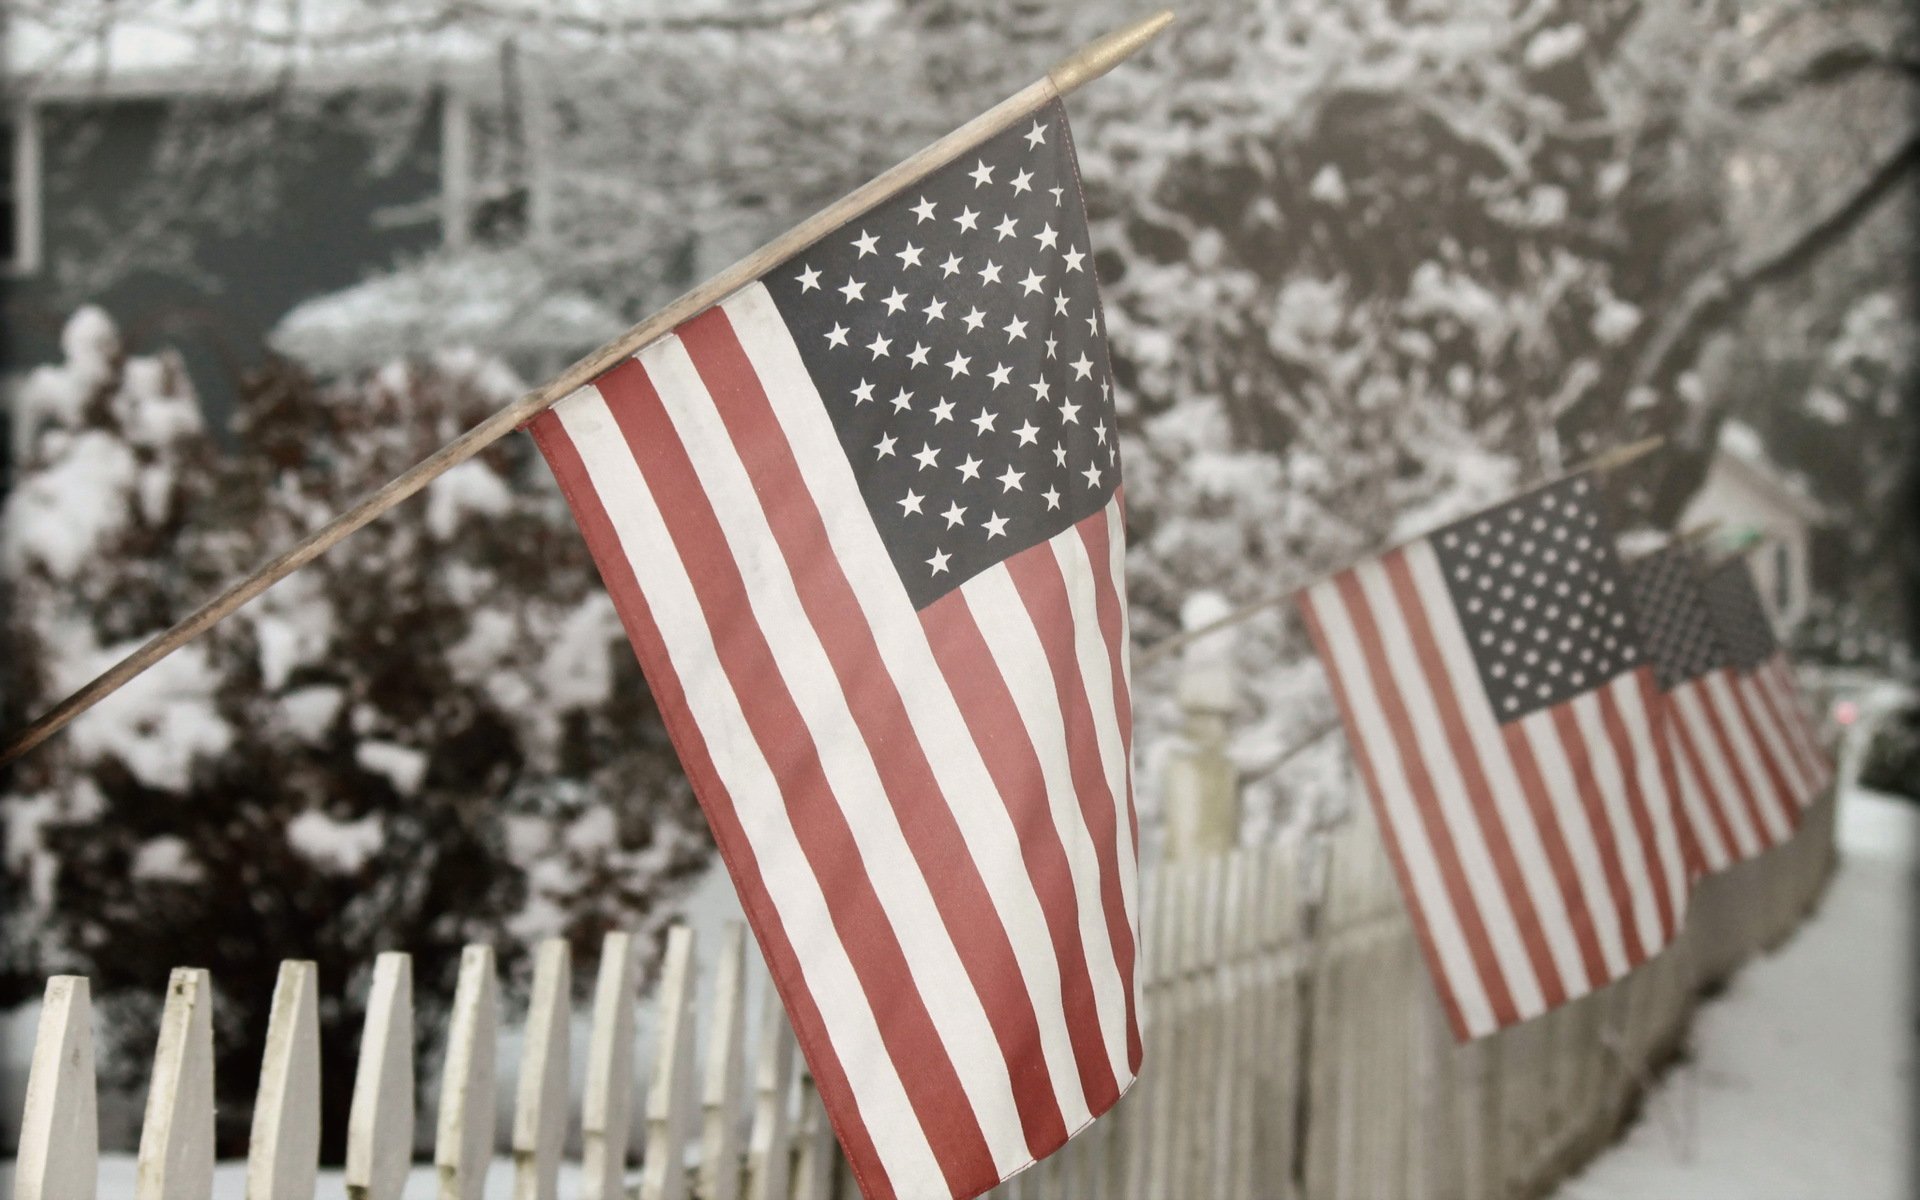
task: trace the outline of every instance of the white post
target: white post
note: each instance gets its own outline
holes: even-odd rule
[[[414,1137],[415,1109],[413,1057],[414,1044],[410,955],[388,951],[377,956],[370,989],[349,1116],[345,1182],[352,1200],[399,1200],[411,1162]]]
[[[634,1056],[635,956],[631,935],[615,931],[604,938],[596,982],[582,1117],[584,1169],[583,1200],[623,1200],[627,1152],[632,1126],[635,1079]]]
[[[532,997],[525,1026],[512,1137],[515,1162],[514,1200],[555,1200],[567,1113],[571,1006],[570,951],[564,939],[548,939],[537,948]]]
[[[58,976],[48,979],[34,1045],[15,1171],[14,1200],[92,1200],[96,1193],[98,1141],[95,1069],[91,1029],[90,986],[85,977]]]
[[[749,1145],[749,1200],[786,1200],[790,1173],[789,1110],[796,1044],[788,1019],[776,991],[770,985],[766,990],[755,1069],[755,1107]]]
[[[170,976],[139,1148],[135,1200],[203,1200],[211,1195],[214,1154],[214,1100],[211,1019],[212,993],[210,975],[203,969],[175,968]]]
[[[642,1200],[686,1200],[685,1146],[691,1098],[693,1029],[694,933],[688,926],[676,925],[670,929],[658,998],[659,1023],[655,1065],[646,1102],[646,1144],[640,1193]]]
[[[798,1152],[794,1169],[793,1200],[830,1200],[837,1147],[811,1072],[803,1071],[801,1077],[801,1096],[799,1113]]]
[[[1240,815],[1237,772],[1227,755],[1231,717],[1237,705],[1238,679],[1235,658],[1235,630],[1227,627],[1191,643],[1182,650],[1176,697],[1184,713],[1183,736],[1168,757],[1164,792],[1168,858],[1187,861],[1226,852],[1238,842]],[[1213,592],[1192,595],[1182,609],[1183,624],[1190,629],[1208,625],[1227,613],[1226,601]]]
[[[438,1110],[434,1160],[439,1175],[439,1200],[481,1200],[495,1142],[496,1057],[499,1026],[495,954],[490,946],[474,944],[463,949],[447,1038]]]
[[[246,1181],[246,1200],[312,1200],[316,1185],[320,1130],[320,1064],[316,965],[305,960],[281,963],[270,1014],[258,1094],[253,1115]]]
[[[702,1098],[704,1110],[699,1189],[702,1200],[738,1200],[741,1178],[740,1144],[745,992],[745,929],[740,922],[729,922],[724,930],[717,960],[712,1027],[709,1033]]]

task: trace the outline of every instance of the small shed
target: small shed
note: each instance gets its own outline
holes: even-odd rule
[[[1829,518],[1826,510],[1812,498],[1801,478],[1771,460],[1757,431],[1738,421],[1725,422],[1705,479],[1683,513],[1680,528],[1690,528],[1709,521],[1718,522],[1722,534],[1752,534],[1764,539],[1751,556],[1756,582],[1778,630],[1785,635],[1806,615],[1811,598],[1809,544]]]

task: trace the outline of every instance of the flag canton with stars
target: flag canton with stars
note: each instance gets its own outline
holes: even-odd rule
[[[1078,174],[1063,108],[1056,101],[769,272],[763,280],[797,343],[890,557],[915,607],[924,607],[984,570],[1104,509],[1120,478],[1111,377]]]
[[[1589,479],[1579,476],[1549,485],[1440,530],[1430,538],[1494,712],[1501,722],[1514,721],[1588,692],[1643,663],[1642,649],[1631,623],[1623,576]]]
[[[1736,558],[1720,565],[1707,574],[1703,586],[1708,608],[1732,666],[1750,671],[1762,664],[1775,652],[1777,646],[1770,621],[1753,583],[1751,574],[1744,560]]]
[[[1638,617],[1638,629],[1654,666],[1660,687],[1669,691],[1690,680],[1699,678],[1727,663],[1727,655],[1701,593],[1697,557],[1687,546],[1669,546],[1626,566],[1628,586]]]

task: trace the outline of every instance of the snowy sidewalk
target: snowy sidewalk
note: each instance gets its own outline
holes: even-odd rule
[[[1916,901],[1920,899],[1920,806],[1858,790],[1843,797],[1839,815],[1837,872],[1814,917],[1772,956],[1751,962],[1734,976],[1726,993],[1699,1008],[1690,1038],[1691,1058],[1662,1081],[1623,1140],[1559,1190],[1554,1200],[1906,1200],[1915,1194],[1912,1103],[1920,1051],[1920,1004],[1913,993]]]

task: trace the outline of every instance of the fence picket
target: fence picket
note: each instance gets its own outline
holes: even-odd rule
[[[30,1068],[15,1171],[14,1200],[91,1200],[97,1189],[98,1132],[95,1069],[91,1027],[90,984],[83,976],[54,976],[46,985]]]
[[[385,952],[376,959],[367,1006],[349,1116],[345,1178],[350,1200],[399,1200],[412,1157],[415,1118],[411,957],[405,953]]]
[[[203,1200],[211,1194],[214,1153],[214,1106],[211,1019],[212,991],[209,973],[198,968],[177,968],[171,971],[139,1147],[135,1190],[136,1200]]]
[[[499,1028],[497,979],[494,952],[489,945],[469,945],[463,949],[450,1019],[439,1100],[434,1160],[439,1176],[439,1200],[481,1200],[495,1142],[496,1052]]]
[[[1534,1194],[1606,1143],[1684,1027],[1700,990],[1785,934],[1807,914],[1831,868],[1832,799],[1809,812],[1801,838],[1703,883],[1674,945],[1626,979],[1523,1025],[1463,1046],[1453,1043],[1368,809],[1303,843],[1278,843],[1160,867],[1142,879],[1138,979],[1147,1066],[1119,1107],[1046,1161],[991,1190],[992,1200],[1156,1200],[1193,1195],[1239,1200],[1501,1199]],[[733,924],[716,955],[712,1027],[698,1036],[693,933],[671,928],[658,1000],[658,1056],[647,1093],[643,1198],[667,1200],[829,1200],[855,1192],[812,1079],[798,1068],[792,1029],[771,989],[755,1029],[750,1126],[742,1154],[745,970],[758,962]],[[96,1192],[97,1116],[87,980],[50,979],[37,1033],[15,1174],[14,1200],[89,1200]],[[208,1200],[213,1156],[212,979],[185,968],[170,977],[143,1129],[135,1194],[138,1200]],[[249,1200],[313,1200],[319,1121],[318,979],[313,963],[287,962],[275,986],[245,1182]],[[347,1133],[346,1189],[350,1200],[398,1200],[415,1150],[411,960],[391,952],[374,963]],[[492,950],[472,945],[463,953],[444,1062],[434,1155],[442,1200],[479,1200],[493,1152],[499,993]],[[622,1198],[635,1103],[636,948],[618,932],[602,945],[582,1109],[585,1200]],[[565,942],[538,947],[513,1126],[516,1198],[553,1199],[568,1114],[571,966]]]
[[[515,1200],[556,1200],[559,1163],[566,1129],[570,1059],[571,993],[570,948],[563,939],[548,939],[537,947],[531,998],[524,1031],[512,1133]]]
[[[677,924],[670,930],[657,1000],[659,1017],[656,1061],[646,1101],[647,1134],[640,1194],[643,1200],[686,1200],[685,1141],[690,1122],[695,970],[693,930]]]
[[[702,1200],[738,1200],[741,1179],[740,1144],[745,992],[745,928],[740,922],[729,922],[724,930],[716,964],[715,988],[702,1093],[703,1113],[699,1190]]]
[[[792,1200],[831,1200],[835,1164],[838,1148],[810,1072],[803,1069],[800,1081],[801,1097],[796,1138],[798,1143],[794,1169]]]
[[[797,1045],[785,1012],[773,988],[766,989],[754,1074],[754,1109],[749,1138],[748,1169],[748,1200],[787,1200],[790,1170],[789,1112]]]
[[[320,1079],[317,966],[309,961],[281,962],[270,1012],[259,1090],[253,1114],[246,1180],[246,1200],[311,1200],[316,1189],[320,1128]]]
[[[636,958],[631,935],[615,931],[604,938],[596,982],[582,1113],[583,1166],[584,1172],[582,1200],[623,1200],[628,1145],[633,1124],[634,1066],[634,1017]]]

